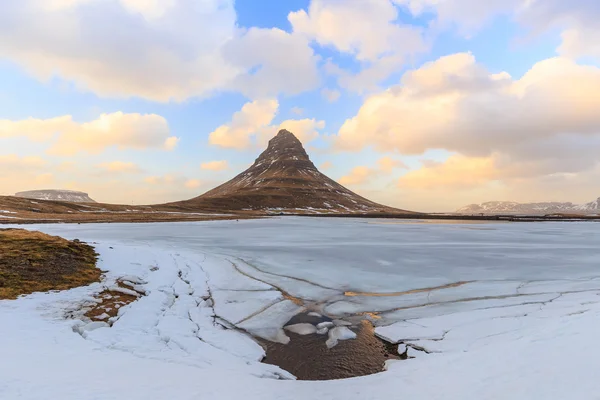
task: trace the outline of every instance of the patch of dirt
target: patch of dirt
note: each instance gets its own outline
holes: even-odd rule
[[[58,237],[20,229],[0,229],[0,299],[15,299],[19,296],[39,292],[44,292],[52,290],[64,290],[87,285],[100,280],[101,272],[96,266],[98,256],[93,247],[76,240],[71,241]]]
[[[258,339],[266,351],[266,356],[262,362],[276,365],[296,376],[300,380],[323,380],[340,379],[361,376],[383,372],[385,368],[385,361],[393,359],[407,359],[406,354],[398,355],[398,345],[385,342],[374,335],[373,325],[367,321],[362,321],[359,326],[350,328],[358,335],[355,339],[339,341],[335,347],[328,349],[325,343],[328,336],[319,334],[301,335],[286,331],[291,340],[287,345]],[[299,323],[309,323],[313,324],[332,320],[326,317],[319,318],[300,313],[285,325],[291,325]]]
[[[112,326],[113,318],[118,315],[119,309],[137,300],[139,297],[135,295],[126,293],[116,290],[107,289],[100,293],[95,297],[102,301],[92,307],[83,315],[93,321],[99,321],[106,322]],[[117,286],[125,291],[130,291],[135,292],[134,287],[121,281],[117,281]]]

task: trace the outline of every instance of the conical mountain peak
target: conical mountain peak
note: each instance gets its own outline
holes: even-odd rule
[[[249,168],[229,181],[194,199],[178,203],[182,206],[220,210],[236,210],[270,212],[315,213],[368,213],[395,210],[370,201],[354,193],[320,172],[313,164],[298,138],[288,130],[282,129],[269,142],[267,147]]]
[[[266,162],[301,161],[311,163],[305,166],[315,168],[310,161],[309,157],[301,143],[294,134],[284,129],[283,129],[278,132],[278,134],[269,141],[267,149],[256,159],[255,166]]]

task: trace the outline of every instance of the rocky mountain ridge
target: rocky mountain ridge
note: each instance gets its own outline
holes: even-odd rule
[[[79,203],[95,203],[95,201],[90,198],[88,194],[83,192],[70,190],[62,190],[48,189],[46,190],[35,190],[19,192],[15,194],[15,197],[19,197],[37,200],[44,200],[59,201]]]
[[[558,213],[587,214],[600,214],[600,197],[597,200],[583,204],[576,204],[569,202],[550,202],[528,203],[523,203],[504,201],[494,201],[477,204],[472,204],[458,209],[455,213],[464,214],[527,214],[532,215]]]

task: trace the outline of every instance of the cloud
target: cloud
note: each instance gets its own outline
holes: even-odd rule
[[[459,155],[453,155],[444,162],[436,163],[430,163],[417,170],[410,171],[399,179],[399,186],[412,189],[460,189],[476,187],[486,184],[491,181],[497,179],[497,173],[493,159],[486,157],[467,157]]]
[[[105,171],[110,172],[133,173],[137,173],[142,171],[139,166],[132,162],[112,161],[114,162],[107,162],[99,164],[97,167]]]
[[[276,134],[280,129],[285,129],[291,132],[304,144],[305,144],[315,139],[319,136],[319,130],[325,129],[325,121],[305,118],[307,119],[293,120],[285,120],[276,127],[271,126],[262,131],[263,136],[261,142],[263,145]]]
[[[333,0],[311,0],[308,11],[302,10],[288,14],[288,18],[293,27],[294,34],[303,35],[322,46],[332,47],[340,52],[353,56],[361,65],[361,71],[357,73],[348,72],[330,62],[329,72],[339,77],[338,84],[349,90],[360,92],[370,89],[399,69],[410,57],[427,50],[429,46],[423,37],[422,28],[412,25],[405,25],[398,22],[399,15],[397,6],[390,0],[345,1]]]
[[[257,100],[245,104],[240,111],[234,113],[230,122],[219,127],[209,135],[209,143],[221,147],[241,150],[250,148],[254,144],[262,147],[281,129],[287,129],[296,135],[301,142],[306,143],[320,136],[318,130],[325,128],[325,122],[312,119],[286,120],[276,126],[271,124],[277,113],[279,105],[278,101],[273,99]]]
[[[4,2],[0,16],[0,57],[14,61],[40,80],[46,81],[56,76],[74,83],[80,89],[93,92],[104,97],[140,97],[161,102],[182,101],[191,97],[205,97],[221,91],[239,91],[249,96],[287,94],[295,94],[318,85],[317,59],[305,38],[276,29],[253,28],[246,30],[238,28],[233,0],[163,0],[159,1],[135,0],[98,1],[92,0],[22,0],[17,2]]]
[[[0,155],[0,181],[1,194],[11,195],[20,191],[36,189],[53,183],[54,179],[54,174],[47,172],[48,168],[47,161],[37,156],[21,156],[14,154],[9,154],[5,155]]]
[[[521,79],[514,79],[505,73],[492,74],[469,53],[461,53],[440,58],[404,75],[401,84],[367,98],[356,116],[345,121],[338,134],[335,144],[338,149],[358,150],[372,145],[384,152],[395,150],[403,154],[421,154],[429,149],[444,149],[470,157],[495,157],[495,165],[516,165],[527,161],[530,170],[540,174],[580,171],[593,166],[597,157],[590,149],[599,144],[600,116],[596,111],[600,106],[600,68],[580,65],[568,59],[558,57],[538,62]]]
[[[168,137],[164,142],[164,149],[168,151],[171,151],[175,149],[180,141],[180,139],[181,138],[172,136],[173,137]]]
[[[332,168],[333,166],[333,164],[329,161],[325,161],[320,165],[319,169],[323,171],[326,171]]]
[[[378,167],[380,171],[387,173],[391,173],[394,169],[399,168],[403,168],[408,169],[408,166],[400,160],[396,160],[386,156],[387,157],[383,157],[377,161]]]
[[[230,89],[239,91],[251,98],[272,97],[282,92],[289,95],[294,95],[319,86],[320,80],[317,64],[318,60],[308,42],[303,36],[291,34],[277,28],[267,29],[251,28],[240,37],[227,43],[223,50],[224,55],[227,61],[246,72],[235,76],[229,85]]]
[[[125,114],[120,112],[109,114],[102,114],[98,119],[82,124],[76,123],[70,119],[66,120],[56,141],[49,150],[49,154],[60,155],[72,155],[80,152],[99,153],[110,147],[115,146],[120,149],[134,149],[141,150],[151,148],[161,148],[173,141],[173,137],[169,137],[169,129],[167,121],[161,116],[153,114]]]
[[[248,148],[251,144],[251,138],[257,131],[271,123],[277,112],[279,105],[278,101],[274,99],[266,99],[262,100],[257,100],[244,104],[241,110],[233,114],[231,122],[219,127],[209,135],[209,143],[220,147],[240,149]]]
[[[472,34],[480,29],[495,16],[501,14],[512,14],[520,7],[530,0],[487,0],[483,1],[479,0],[394,0],[396,4],[407,6],[408,10],[415,16],[420,16],[432,12],[436,14],[436,21],[438,28],[446,26],[453,27],[457,27],[462,34],[467,36]]]
[[[321,94],[327,101],[331,103],[335,102],[339,99],[341,94],[338,90],[325,88],[321,90]]]
[[[216,171],[222,171],[228,169],[228,164],[227,160],[221,160],[219,161],[212,161],[204,163],[201,164],[201,169],[205,170]]]
[[[393,159],[389,157],[383,157],[377,161],[377,167],[373,168],[365,166],[358,166],[352,169],[349,174],[340,178],[339,182],[344,185],[355,186],[359,186],[371,181],[382,176],[391,174],[395,168],[408,168],[402,161]]]
[[[111,114],[102,114],[98,119],[84,123],[75,122],[70,115],[47,119],[30,119],[16,121],[6,120],[0,120],[0,137],[25,137],[38,142],[56,139],[48,150],[50,154],[63,156],[76,154],[80,152],[99,153],[110,147],[115,146],[120,149],[137,149],[160,148],[173,149],[179,139],[175,137],[170,137],[168,123],[163,117],[153,114],[126,114],[122,112],[116,112]]]
[[[201,181],[200,181],[196,179],[190,179],[185,182],[185,186],[186,188],[195,189],[201,186]]]
[[[561,43],[557,50],[561,56],[576,58],[588,56],[600,58],[600,29],[597,22],[600,17],[600,3],[593,0],[576,0],[572,1],[556,0],[488,0],[484,1],[476,0],[393,0],[398,4],[408,7],[414,16],[421,16],[433,12],[437,17],[432,27],[439,33],[445,28],[456,27],[464,36],[469,36],[475,33],[500,14],[508,16],[535,35],[557,29],[561,31]]]
[[[292,107],[291,110],[292,113],[299,116],[303,114],[304,113],[304,109],[299,107]]]
[[[302,10],[288,14],[288,18],[293,27],[294,33],[302,34],[324,46],[331,46],[339,51],[353,55],[359,60],[376,60],[383,55],[395,52],[410,53],[423,48],[419,28],[397,24],[398,10],[391,1],[381,0],[375,0],[343,2],[335,0],[311,0],[308,11]]]
[[[366,182],[371,176],[373,172],[372,170],[365,166],[358,166],[353,168],[349,174],[344,176],[339,179],[339,183],[343,185],[360,185]]]
[[[7,155],[0,155],[0,169],[3,169],[5,171],[14,171],[26,169],[27,170],[40,170],[46,165],[46,161],[40,157],[34,156],[29,156],[21,157],[17,155],[13,154]]]
[[[149,184],[154,185],[173,184],[177,184],[184,185],[187,180],[186,178],[180,175],[176,174],[164,174],[166,175],[152,176],[147,177],[143,180]]]
[[[38,142],[42,142],[50,140],[54,135],[64,129],[64,127],[72,124],[72,120],[71,116],[63,116],[44,120],[40,119],[30,118],[24,120],[14,121],[5,119],[0,121],[0,138],[22,137],[26,137],[31,140]]]

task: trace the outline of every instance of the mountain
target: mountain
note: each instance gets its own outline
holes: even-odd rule
[[[77,191],[65,190],[33,190],[31,191],[27,191],[16,193],[15,196],[25,198],[39,200],[45,200],[60,201],[80,203],[95,203],[95,201],[89,197],[87,193]]]
[[[378,204],[358,195],[334,181],[319,171],[311,161],[299,140],[290,131],[282,130],[269,141],[267,149],[257,158],[252,166],[229,181],[193,199],[170,204],[188,208],[195,208],[240,211],[239,210],[249,211],[301,213],[342,213],[407,212]]]
[[[456,210],[456,213],[465,214],[528,214],[532,215],[539,214],[565,213],[580,214],[600,214],[600,197],[596,200],[585,204],[576,204],[569,202],[552,202],[530,203],[523,203],[499,201],[495,201],[469,205]]]

